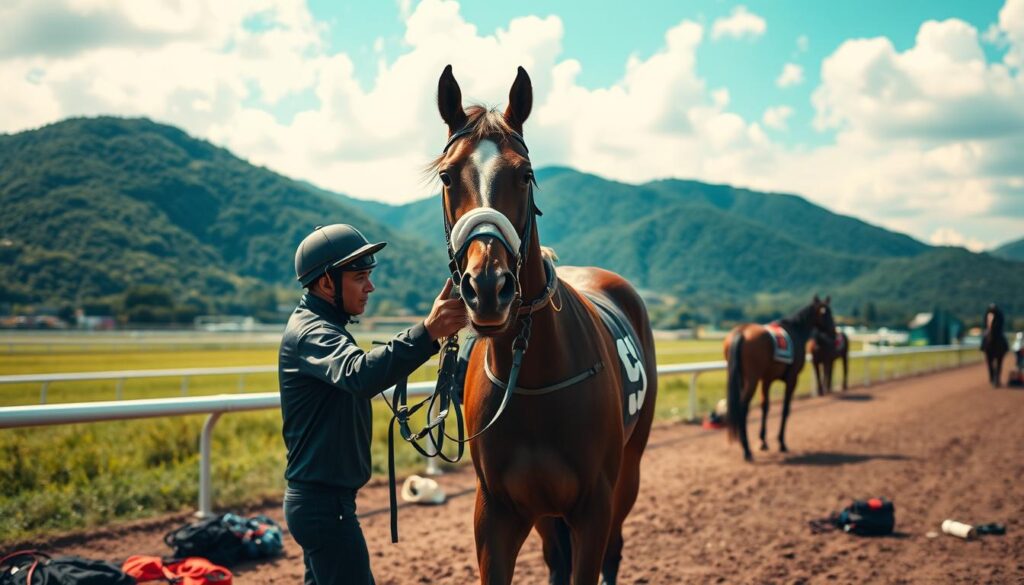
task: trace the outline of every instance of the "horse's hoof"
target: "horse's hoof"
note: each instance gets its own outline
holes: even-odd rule
[[[762,443],[761,447],[760,448],[761,451],[768,451],[769,449],[769,445],[768,447],[767,443]]]
[[[785,444],[780,444],[780,452],[786,453],[787,451],[788,453],[788,449]]]
[[[745,453],[744,458],[745,461],[748,462],[753,462],[753,459],[752,454],[748,453]]]

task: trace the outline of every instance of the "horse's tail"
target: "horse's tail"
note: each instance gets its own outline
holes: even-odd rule
[[[737,331],[733,336],[729,356],[727,374],[728,378],[727,385],[727,426],[730,437],[734,439],[738,438],[741,426],[746,423],[746,405],[741,396],[743,387],[741,357],[742,353],[743,335],[741,331]]]

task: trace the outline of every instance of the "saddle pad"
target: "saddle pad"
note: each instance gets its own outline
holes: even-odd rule
[[[602,296],[588,293],[583,294],[595,305],[607,330],[615,341],[624,385],[623,390],[623,410],[624,420],[627,426],[635,421],[643,405],[646,394],[648,382],[638,337],[629,321],[619,308]]]
[[[794,350],[791,338],[788,332],[777,322],[773,322],[764,326],[769,333],[771,337],[773,345],[773,359],[778,362],[786,364],[792,364],[794,359]]]

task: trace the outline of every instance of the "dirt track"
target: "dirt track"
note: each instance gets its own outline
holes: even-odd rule
[[[885,384],[832,397],[797,401],[790,419],[788,442],[792,452],[784,456],[775,450],[755,453],[755,464],[744,464],[738,444],[728,445],[722,431],[706,431],[690,425],[666,424],[655,427],[645,459],[639,500],[626,525],[626,541],[620,583],[1024,583],[1024,391],[988,389],[981,365],[950,372]],[[464,584],[478,582],[471,523],[474,479],[470,468],[440,478],[451,499],[447,505],[429,508],[404,507],[400,514],[401,544],[388,543],[387,485],[371,485],[361,494],[360,511],[378,584],[437,583]],[[47,551],[118,560],[130,554],[167,554],[161,533],[181,521],[181,516],[112,529],[105,534],[61,539],[47,544]],[[852,498],[885,495],[896,502],[897,536],[861,539],[840,533],[811,534],[806,521],[842,507]],[[236,568],[236,583],[301,583],[301,552],[289,538],[286,558]],[[925,537],[947,517],[970,523],[1002,522],[1008,534],[967,542],[945,535]],[[538,537],[528,539],[517,564],[516,583],[547,583]],[[760,409],[753,409],[749,431],[756,437]],[[279,503],[261,511],[282,520]],[[769,419],[769,437],[777,435],[778,418]]]

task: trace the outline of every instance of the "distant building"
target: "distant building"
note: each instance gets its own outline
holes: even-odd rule
[[[932,312],[918,313],[908,325],[909,330],[909,345],[945,345],[957,343],[962,339],[965,331],[963,322],[951,313],[936,307]]]

